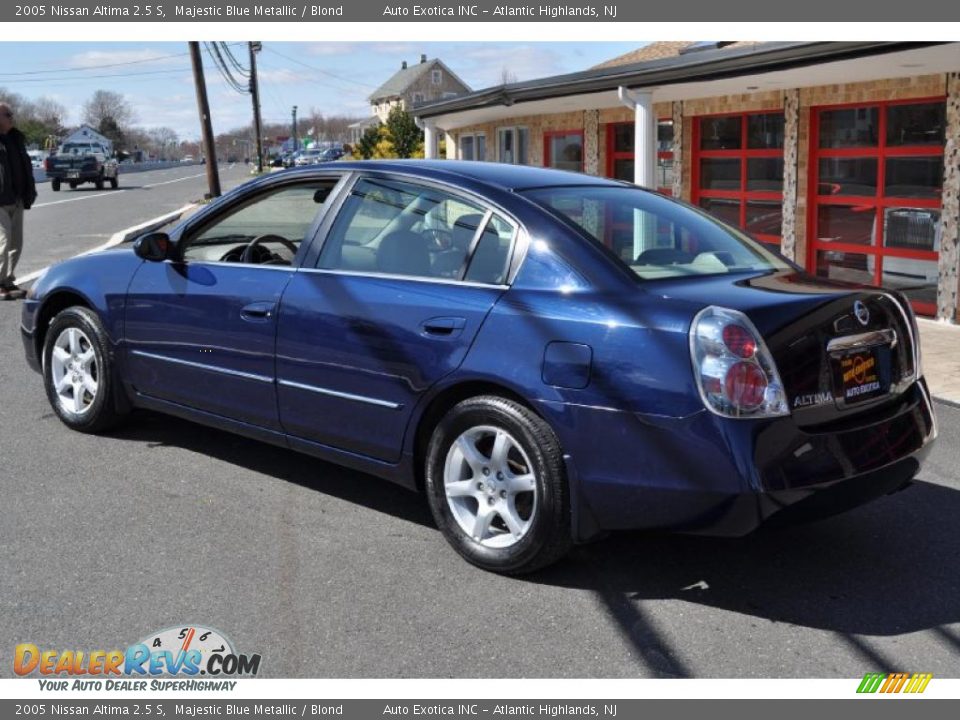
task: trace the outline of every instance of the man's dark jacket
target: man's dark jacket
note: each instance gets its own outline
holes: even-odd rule
[[[13,128],[4,136],[0,136],[0,205],[12,205],[21,200],[25,209],[29,209],[37,197],[31,160],[26,150],[24,135],[17,129]]]

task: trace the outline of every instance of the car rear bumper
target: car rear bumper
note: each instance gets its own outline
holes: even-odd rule
[[[904,487],[916,475],[937,434],[933,410],[925,382],[921,379],[896,400],[840,423],[817,427],[800,427],[790,417],[758,421],[729,420],[704,412],[688,418],[638,418],[625,413],[598,413],[588,422],[592,427],[589,447],[575,439],[587,434],[559,431],[565,448],[570,449],[577,476],[574,492],[578,522],[577,536],[583,539],[598,530],[659,529],[718,536],[742,536],[765,524],[815,519],[839,513]]]

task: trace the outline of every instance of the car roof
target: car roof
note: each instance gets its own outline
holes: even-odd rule
[[[623,187],[621,182],[584,174],[530,166],[477,161],[432,160],[362,160],[338,162],[334,167],[345,170],[395,172],[448,181],[468,180],[504,190],[512,191],[551,186],[598,186]],[[319,171],[315,168],[298,171],[289,169],[286,173],[298,172],[307,175]]]

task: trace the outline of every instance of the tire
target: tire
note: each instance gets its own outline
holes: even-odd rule
[[[427,449],[425,464],[425,488],[433,517],[447,540],[459,554],[469,562],[486,570],[513,575],[529,573],[553,563],[566,554],[572,543],[569,493],[559,441],[548,424],[522,404],[497,396],[480,396],[463,401],[451,409],[435,428]]]
[[[119,184],[117,176],[112,176],[109,180],[111,188],[112,189],[116,190],[117,189]]]
[[[102,173],[94,180],[96,190],[104,190],[104,177]]]
[[[59,192],[61,187],[61,183],[60,179],[51,179],[51,189],[55,192]]]
[[[117,410],[112,358],[109,340],[98,316],[88,308],[75,306],[62,311],[54,317],[47,331],[43,351],[43,377],[48,399],[54,411],[63,423],[72,429],[87,433],[99,433],[115,425],[122,415]]]
[[[77,188],[79,183],[75,181],[69,181],[69,186],[71,190],[75,190]]]

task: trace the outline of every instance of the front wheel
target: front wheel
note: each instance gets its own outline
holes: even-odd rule
[[[87,308],[76,306],[61,311],[52,321],[45,337],[43,353],[43,377],[48,398],[59,419],[70,428],[87,433],[101,432],[114,425],[121,415],[116,410],[115,395],[117,389],[114,385],[108,337],[97,315]]]
[[[545,421],[521,404],[498,396],[482,396],[463,401],[450,410],[435,429],[426,453],[425,484],[431,511],[439,527],[454,549],[468,561],[484,569],[514,575],[532,572],[556,561],[567,552],[571,544],[570,502],[561,449],[557,438]]]

